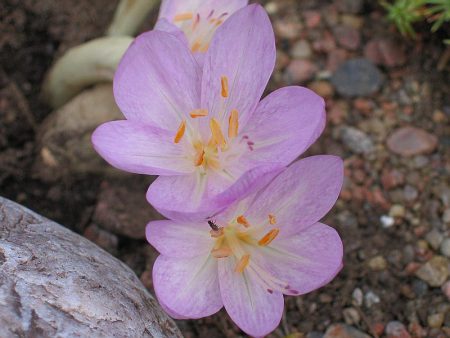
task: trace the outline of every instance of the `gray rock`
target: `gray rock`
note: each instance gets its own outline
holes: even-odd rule
[[[353,127],[347,126],[343,126],[340,130],[340,136],[344,144],[351,150],[355,153],[360,154],[371,154],[374,150],[374,146],[373,142],[369,136],[365,133],[360,130]]]
[[[50,114],[39,128],[38,132],[39,156],[34,167],[34,171],[42,180],[53,181],[61,177],[76,174],[96,173],[109,174],[117,176],[123,173],[108,164],[96,153],[91,142],[91,136],[96,127],[107,121],[125,119],[115,103],[111,84],[102,84],[81,93],[62,107]]]
[[[168,318],[153,298],[142,285],[136,275],[124,264],[84,238],[57,224],[44,218],[17,204],[0,197],[0,337],[158,337],[181,337],[181,334],[172,320]]]
[[[345,97],[368,96],[378,91],[383,83],[384,77],[375,65],[367,59],[353,59],[346,62],[339,67],[332,77],[332,82],[339,94]]]

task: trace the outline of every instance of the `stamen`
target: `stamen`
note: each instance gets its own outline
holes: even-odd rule
[[[217,20],[216,24],[215,22],[216,27],[220,26],[223,22],[223,20]]]
[[[180,124],[180,125],[174,138],[174,143],[179,143],[183,136],[185,132],[186,126],[186,122],[184,119]]]
[[[237,264],[235,268],[235,272],[242,273],[244,270],[248,265],[250,260],[250,255],[248,254],[244,254],[246,255],[243,255]]]
[[[275,215],[271,214],[268,215],[269,219],[269,223],[272,225],[276,224],[277,222]]]
[[[211,252],[211,253],[213,257],[218,258],[222,258],[229,257],[232,253],[231,249],[228,247],[220,247],[222,248],[214,249]]]
[[[233,109],[230,114],[229,121],[228,136],[229,138],[233,138],[237,136],[238,134],[238,125],[239,127],[238,118],[238,111],[235,109]]]
[[[172,20],[175,22],[179,22],[189,20],[193,18],[193,13],[189,12],[185,12],[187,13],[182,13],[175,15],[174,19]]]
[[[275,229],[270,230],[265,236],[258,241],[258,244],[261,246],[266,246],[270,244],[277,236],[278,235],[280,230],[277,228],[273,228]]]
[[[250,224],[246,218],[242,215],[241,215],[237,217],[237,223],[241,224],[242,225],[247,228],[250,227]]]
[[[194,166],[200,166],[202,165],[204,161],[204,157],[205,153],[203,149],[202,151],[197,154],[194,164],[196,165]]]
[[[226,145],[226,141],[223,134],[219,123],[216,119],[212,118],[210,121],[210,127],[212,135],[213,138],[216,145],[222,147],[220,148],[224,148]]]
[[[221,79],[221,93],[222,97],[227,98],[229,94],[228,87],[228,78],[226,76],[222,76]]]
[[[189,113],[192,119],[193,118],[204,117],[208,115],[208,110],[206,109],[195,109]]]

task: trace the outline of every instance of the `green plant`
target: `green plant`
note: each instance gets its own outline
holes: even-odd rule
[[[389,2],[386,0],[380,0],[380,4],[384,7],[387,12],[387,16],[388,20],[394,23],[403,35],[414,38],[416,35],[413,24],[420,21],[427,21],[432,23],[431,32],[435,32],[442,27],[443,24],[450,21],[450,0],[394,0],[393,2]],[[450,38],[443,41],[448,44],[450,43]]]
[[[434,22],[431,29],[432,32],[436,32],[444,23],[450,21],[450,0],[427,0],[426,2],[429,6],[426,11],[426,14],[430,21]]]
[[[425,0],[396,0],[392,3],[383,0],[379,2],[386,10],[388,19],[396,25],[399,30],[403,35],[411,37],[415,37],[416,33],[412,25],[416,22],[420,21],[424,19],[424,6]]]

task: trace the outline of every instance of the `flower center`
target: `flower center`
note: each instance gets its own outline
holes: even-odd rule
[[[212,37],[217,28],[220,26],[228,15],[227,11],[216,16],[214,10],[211,10],[208,16],[202,17],[200,13],[186,12],[175,15],[173,22],[181,28],[187,37],[190,47],[193,52],[206,52]]]
[[[220,171],[227,167],[227,162],[233,161],[237,159],[247,147],[253,151],[253,143],[249,141],[248,136],[243,136],[241,140],[236,140],[239,132],[239,112],[235,109],[227,111],[225,102],[229,96],[228,78],[225,76],[220,77],[220,105],[221,109],[217,117],[210,118],[208,124],[204,120],[208,118],[209,113],[207,109],[198,108],[190,112],[187,120],[182,119],[174,137],[174,143],[178,144],[186,137],[188,146],[186,147],[187,157],[190,158],[194,166],[204,173],[209,169]],[[224,128],[220,121],[225,121],[228,115],[228,122],[227,129]]]
[[[264,254],[263,248],[268,247],[276,238],[280,232],[280,228],[273,228],[264,233],[260,237],[261,230],[265,227],[276,224],[276,217],[272,214],[268,215],[267,223],[258,226],[254,226],[242,215],[238,216],[224,227],[220,227],[212,221],[207,221],[211,227],[210,235],[215,242],[210,254],[217,259],[223,259],[233,257],[236,259],[235,273],[244,273],[244,271],[253,275],[255,281],[263,287],[270,293],[274,291],[285,292],[287,291],[292,294],[299,293],[295,290],[292,290],[287,282],[281,280],[272,275],[269,271],[253,260],[249,251],[261,250],[260,255]]]

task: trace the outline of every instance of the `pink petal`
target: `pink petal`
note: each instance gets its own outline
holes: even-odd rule
[[[170,219],[182,221],[191,220],[196,220],[208,218],[214,215],[236,201],[258,190],[269,182],[280,170],[279,164],[268,164],[250,169],[233,182],[219,180],[213,175],[200,175],[196,173],[188,175],[178,176],[161,176],[156,179],[149,188],[147,195],[147,199],[161,214]]]
[[[238,273],[234,271],[237,262],[235,258],[219,259],[219,272],[220,290],[225,308],[232,320],[244,331],[248,334],[255,337],[261,337],[266,335],[273,331],[280,323],[284,306],[284,302],[283,295],[279,292],[270,293],[256,282],[253,275],[246,270],[242,273]]]
[[[220,15],[223,13],[228,13],[228,16],[234,12],[248,4],[248,0],[173,0],[163,0],[160,9],[159,18],[165,18],[170,21],[174,20],[175,15],[189,12],[194,14],[199,13],[202,18],[207,18],[213,9],[215,16]]]
[[[325,104],[322,98],[310,90],[302,87],[285,87],[274,92],[261,101],[241,134],[248,137],[247,142],[252,142],[252,149],[254,150],[249,152],[249,157],[256,162],[279,162],[287,165],[293,161],[311,145],[317,138],[323,130],[325,123]]]
[[[187,46],[177,37],[166,32],[155,30],[143,34],[136,38],[125,54],[117,69],[114,80],[114,93],[117,104],[128,119],[138,121],[143,121],[158,127],[176,132],[182,119],[187,118],[189,112],[199,107],[200,89],[200,77],[201,71]]]
[[[239,113],[239,125],[243,127],[251,116],[263,93],[274,67],[276,54],[274,35],[270,21],[264,9],[258,5],[251,5],[239,10],[217,29],[206,55],[203,71],[202,88],[202,106],[208,109],[211,117],[216,117],[224,126],[227,122],[229,114],[232,109],[237,109]],[[221,76],[227,76],[229,87],[229,97],[225,99],[221,97]]]
[[[174,133],[137,122],[126,120],[119,120],[105,123],[99,126],[94,132],[92,136],[92,141],[95,149],[105,160],[113,166],[122,170],[139,174],[158,175],[178,175],[192,172],[194,169],[191,163],[186,159],[181,146],[173,143]]]
[[[310,157],[297,161],[278,176],[262,191],[258,193],[253,204],[249,208],[246,214],[247,218],[254,224],[266,224],[267,228],[263,231],[269,231],[268,214],[275,215],[277,222],[273,227],[280,228],[279,238],[287,238],[317,222],[330,210],[338,198],[343,182],[343,163],[340,157],[324,155]]]
[[[157,22],[154,28],[156,30],[164,31],[171,34],[175,35],[178,38],[187,46],[188,46],[188,42],[184,33],[180,28],[175,25],[171,23],[166,19],[162,18],[157,21]]]
[[[208,255],[214,244],[209,232],[211,230],[206,220],[195,222],[175,222],[167,220],[149,222],[146,228],[146,236],[149,243],[159,251],[162,255],[173,258],[190,258],[202,255]]]
[[[256,252],[262,250],[254,250],[255,254],[252,256],[257,263],[265,268],[269,271],[277,278],[284,281],[289,285],[289,289],[284,294],[296,295],[308,293],[323,286],[331,281],[342,268],[343,250],[343,244],[337,232],[332,228],[324,224],[317,223],[288,238],[276,238],[269,246],[262,248],[263,252]]]
[[[169,308],[168,308],[166,304],[164,304],[159,298],[158,301],[162,309],[171,317],[178,320],[182,320],[191,319],[188,317],[182,316],[178,314]]]
[[[207,256],[200,256],[188,259],[171,258],[161,255],[156,260],[153,267],[153,281],[156,295],[159,300],[163,304],[174,314],[180,317],[185,317],[195,319],[205,317],[213,314],[219,311],[223,305],[220,294],[217,269],[217,259]]]

